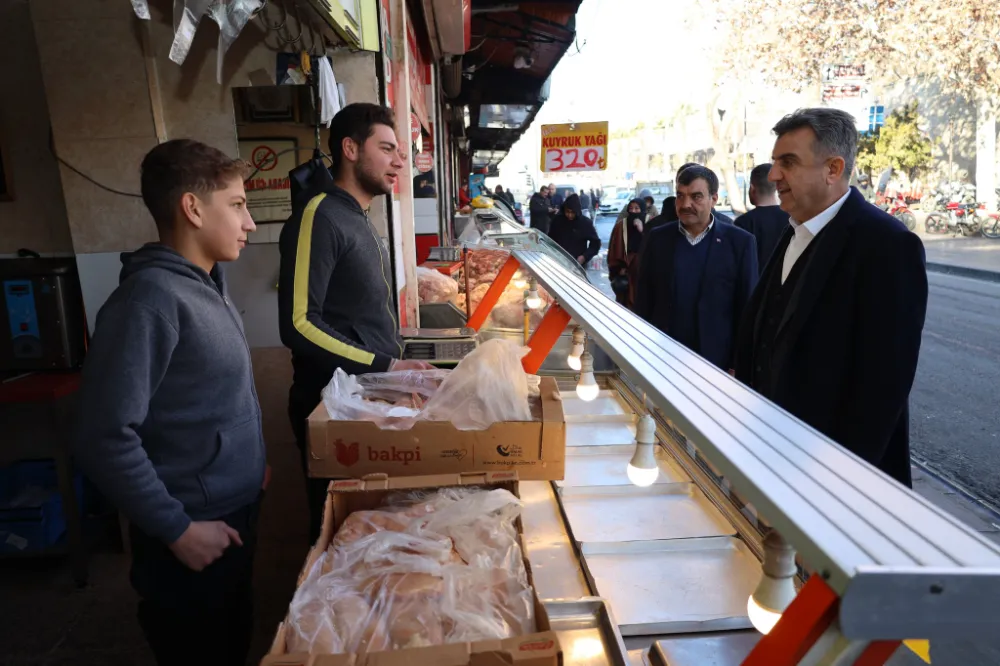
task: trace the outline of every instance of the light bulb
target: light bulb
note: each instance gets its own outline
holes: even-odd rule
[[[525,303],[528,308],[535,310],[540,308],[542,304],[542,300],[538,294],[537,283],[533,277],[529,284],[529,291],[525,299]]]
[[[657,480],[659,473],[658,468],[646,469],[637,467],[630,462],[627,468],[627,475],[630,482],[639,487],[646,487],[651,485]]]
[[[776,624],[781,617],[781,613],[766,609],[758,604],[752,595],[748,598],[747,607],[748,616],[753,626],[762,634],[767,635]]]
[[[576,389],[577,394],[580,399],[586,401],[593,401],[598,397],[600,390],[593,372],[593,356],[588,352],[583,352],[581,356],[581,374]]]
[[[783,612],[794,599],[797,594],[794,583],[794,577],[796,573],[795,551],[781,536],[777,531],[771,530],[765,537],[762,543],[764,551],[764,560],[762,564],[763,574],[757,587],[749,599],[747,605],[748,617],[755,628],[763,634],[768,634],[775,625]]]
[[[567,358],[567,364],[569,368],[575,371],[580,371],[582,366],[580,358],[585,349],[585,335],[583,329],[578,326],[574,328],[573,337],[573,344],[570,352]]]
[[[655,434],[655,423],[649,414],[644,414],[639,420],[636,430],[636,448],[627,468],[627,476],[634,485],[641,487],[645,487],[654,483],[659,476],[659,469],[655,454],[656,439]]]
[[[528,288],[528,281],[524,277],[522,272],[519,270],[514,274],[512,282],[514,287],[518,289],[523,290]]]

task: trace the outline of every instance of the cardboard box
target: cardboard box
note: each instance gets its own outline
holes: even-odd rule
[[[286,652],[286,636],[290,629],[286,621],[280,624],[270,651],[261,662],[261,666],[408,666],[430,664],[437,666],[561,666],[562,653],[557,634],[551,630],[546,609],[533,592],[537,633],[506,639],[359,654],[312,655]],[[414,477],[339,480],[331,482],[325,504],[323,525],[320,537],[309,553],[298,580],[300,586],[317,560],[329,545],[338,528],[353,511],[378,508],[390,492],[456,486],[486,486],[506,489],[518,496],[517,474],[513,472],[446,475]],[[519,516],[515,523],[529,580],[533,587],[532,575],[523,540],[523,527]]]
[[[541,414],[538,420],[523,422],[499,422],[484,430],[460,430],[448,421],[419,421],[410,430],[384,430],[369,421],[332,421],[322,401],[308,419],[309,476],[321,478],[362,478],[372,474],[384,474],[393,477],[484,472],[516,471],[519,478],[525,480],[563,480],[565,465],[566,425],[562,402],[556,380],[551,377],[543,377],[540,384]]]

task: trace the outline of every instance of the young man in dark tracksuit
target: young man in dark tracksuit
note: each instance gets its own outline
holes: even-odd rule
[[[301,209],[296,211],[284,226],[279,241],[281,260],[279,284],[279,325],[282,342],[292,351],[293,381],[289,398],[289,416],[302,457],[303,469],[307,472],[306,419],[321,401],[321,393],[338,367],[352,375],[431,367],[420,361],[400,361],[402,346],[394,310],[391,263],[388,251],[366,214],[373,197],[391,194],[403,163],[394,129],[392,110],[375,104],[350,104],[339,112],[331,122],[329,144],[335,185],[315,196]],[[321,479],[307,479],[311,542],[319,536],[327,482]]]
[[[265,475],[265,450],[249,352],[239,315],[229,297],[219,262],[236,260],[255,226],[247,210],[243,181],[245,165],[206,145],[187,140],[173,140],[155,147],[142,162],[141,194],[158,228],[160,241],[123,255],[120,283],[100,311],[83,373],[74,455],[81,468],[129,520],[132,557],[131,581],[139,596],[138,619],[160,666],[195,664],[243,665],[252,637],[252,570],[259,502]]]

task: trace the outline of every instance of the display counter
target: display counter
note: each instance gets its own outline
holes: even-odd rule
[[[650,663],[666,666],[738,665],[746,653],[734,661],[725,656],[757,641],[746,614],[746,601],[761,576],[760,562],[748,543],[759,549],[759,534],[747,520],[730,521],[739,511],[715,483],[699,487],[684,468],[696,464],[694,459],[679,460],[665,443],[656,449],[660,478],[646,489],[633,486],[624,474],[634,448],[637,395],[613,374],[600,377],[604,388],[595,401],[585,402],[575,395],[571,379],[562,382],[567,434],[566,474],[563,480],[552,482],[520,482],[527,556],[540,600],[549,608],[571,600],[603,599],[615,624],[616,640],[579,646],[573,635],[560,635],[566,665]],[[732,641],[735,647],[728,651],[719,647]],[[702,631],[714,639],[700,642]]]
[[[616,367],[598,379],[603,391],[581,405],[573,388],[577,378],[562,380],[567,428],[566,477],[553,484],[553,496],[588,593],[607,600],[627,653],[601,656],[604,664],[642,657],[649,663],[669,666],[746,664],[756,666],[815,663],[883,664],[908,638],[975,640],[1000,623],[1000,549],[961,523],[609,300],[543,251],[515,250],[509,266],[531,275],[555,302],[531,338],[535,361],[551,350],[541,367],[566,367],[565,348],[554,347],[551,331],[571,320],[586,331],[588,352],[604,351]],[[751,628],[748,600],[761,580],[774,579],[774,560],[764,577],[760,560],[773,556],[773,536],[781,534],[799,567],[791,603],[766,636]],[[622,471],[634,460],[636,421],[648,414],[655,424],[656,482],[640,489]],[[578,569],[564,559],[559,574],[575,581]],[[551,506],[531,505],[525,511],[552,513]],[[545,540],[562,538],[547,530]]]
[[[565,425],[565,474],[553,481],[520,481],[522,538],[534,591],[558,637],[563,664],[570,666],[646,663],[668,666],[792,666],[817,663],[867,665],[884,664],[906,639],[976,639],[1000,624],[1000,548],[614,303],[547,252],[519,248],[510,254],[483,299],[488,309],[518,270],[534,279],[552,301],[532,330],[524,371],[556,377]],[[774,611],[769,634],[753,630],[749,610],[778,578],[790,585],[790,598]],[[587,334],[585,342],[567,347],[565,332],[576,325]],[[604,353],[611,369],[594,374],[592,356]],[[579,372],[570,369],[567,352],[577,355]]]

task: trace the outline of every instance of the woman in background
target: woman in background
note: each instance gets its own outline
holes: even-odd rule
[[[647,213],[645,202],[638,198],[631,201],[614,226],[610,239],[608,255],[609,278],[618,303],[631,309],[635,298],[635,287],[638,276],[638,263]]]

